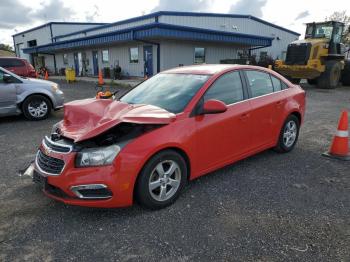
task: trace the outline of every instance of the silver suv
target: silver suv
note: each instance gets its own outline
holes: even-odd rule
[[[17,115],[23,113],[26,118],[30,120],[41,120],[48,117],[52,109],[57,110],[63,107],[64,101],[64,97],[63,93],[59,88],[58,84],[50,81],[41,80],[37,79],[23,78],[0,67],[0,116]]]

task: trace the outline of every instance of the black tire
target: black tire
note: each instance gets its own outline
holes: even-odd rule
[[[288,79],[291,83],[299,85],[301,80],[302,79],[296,78],[288,77]]]
[[[188,172],[186,163],[184,159],[180,154],[173,150],[165,150],[155,155],[146,163],[141,172],[136,183],[135,192],[135,196],[138,203],[143,207],[154,210],[164,208],[170,205],[178,198],[180,194],[187,182]],[[180,178],[179,185],[176,191],[173,191],[173,195],[168,199],[160,201],[153,196],[158,194],[158,188],[154,189],[151,194],[150,184],[153,174],[157,174],[156,167],[161,163],[165,163],[165,168],[168,161],[172,161],[176,163],[180,171],[176,175],[180,174]],[[164,187],[168,190],[168,184]],[[152,181],[156,182],[159,180],[154,180]],[[159,187],[159,191],[161,190],[161,187]],[[170,193],[171,188],[168,192]],[[159,192],[159,196],[161,193]]]
[[[44,96],[40,95],[32,95],[25,99],[25,100],[22,105],[22,111],[25,117],[29,120],[37,121],[45,119],[48,117],[51,111],[52,107],[50,100]],[[36,108],[42,110],[37,116],[30,111],[30,107],[32,108]],[[41,106],[43,106],[46,105],[46,107],[41,108]],[[46,108],[46,110],[43,109]]]
[[[342,72],[342,74],[341,81],[343,85],[350,86],[350,61],[345,61],[345,66]]]
[[[279,136],[278,142],[274,149],[277,152],[281,153],[285,153],[289,152],[293,149],[296,144],[298,139],[300,126],[300,122],[298,118],[294,115],[289,115],[285,121],[281,129]],[[287,126],[290,122],[294,122],[296,127],[296,133],[295,138],[292,144],[290,145],[286,144],[285,137],[284,139],[284,134],[286,130]]]
[[[311,85],[317,85],[317,78],[313,79],[307,79],[308,84]]]
[[[326,68],[325,72],[322,73],[318,79],[318,87],[322,89],[335,89],[339,84],[341,76],[341,63],[337,61],[327,61],[326,64]]]

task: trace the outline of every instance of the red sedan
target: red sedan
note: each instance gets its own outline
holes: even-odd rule
[[[163,208],[174,202],[188,181],[267,149],[273,148],[282,153],[291,151],[296,144],[305,109],[305,92],[297,85],[292,84],[276,72],[261,67],[233,65],[201,65],[173,69],[158,74],[134,88],[119,100],[89,99],[71,102],[65,105],[64,119],[54,126],[53,133],[44,139],[37,154],[33,168],[33,179],[42,185],[44,193],[50,197],[68,204],[95,207],[123,207],[132,205],[135,198],[142,206],[153,209]]]
[[[0,67],[2,67],[18,75],[23,77],[27,77],[36,78],[36,72],[34,67],[25,59],[14,57],[0,57]]]

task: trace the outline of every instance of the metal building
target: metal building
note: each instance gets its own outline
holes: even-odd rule
[[[117,65],[121,67],[123,75],[130,76],[150,76],[160,71],[174,67],[202,63],[220,63],[241,58],[247,54],[256,54],[258,59],[269,55],[276,59],[284,56],[288,43],[298,39],[300,34],[249,15],[179,12],[160,11],[158,12],[118,22],[97,26],[93,24],[85,24],[85,28],[76,31],[76,26],[72,24],[72,31],[64,33],[53,33],[35,28],[14,36],[17,55],[21,53],[18,40],[18,36],[24,35],[23,39],[28,45],[23,48],[23,53],[33,57],[45,57],[44,63],[49,70],[57,72],[66,67],[73,67],[78,75],[97,75],[100,69],[110,74]],[[36,45],[29,45],[29,41],[36,40]],[[39,38],[49,41],[38,41]],[[31,33],[31,37],[26,36]]]

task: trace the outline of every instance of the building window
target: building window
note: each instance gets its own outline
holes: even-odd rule
[[[68,54],[63,54],[63,64],[66,64],[64,65],[68,64]]]
[[[138,63],[139,58],[138,60],[139,55],[138,51],[138,47],[131,47],[129,53],[130,57],[129,61],[130,59],[130,63]]]
[[[28,46],[28,47],[32,47],[37,46],[37,41],[36,40],[32,40],[27,42]]]
[[[102,53],[102,62],[104,63],[108,63],[109,61],[109,51],[107,50],[103,50]]]
[[[205,48],[199,47],[195,47],[194,54],[194,64],[200,64],[205,63]]]

